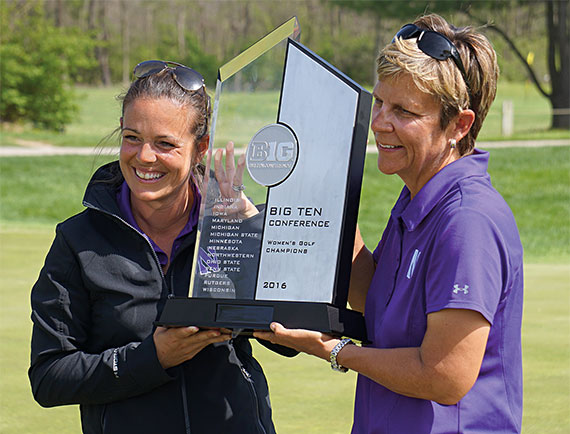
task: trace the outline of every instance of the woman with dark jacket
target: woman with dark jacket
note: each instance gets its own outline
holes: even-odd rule
[[[201,75],[190,68],[170,62],[149,61],[138,64],[134,71],[135,79],[124,97],[121,122],[121,147],[119,160],[101,167],[89,182],[84,199],[85,210],[57,226],[55,239],[31,295],[33,328],[30,379],[35,399],[44,407],[80,404],[82,429],[86,433],[274,433],[267,383],[261,367],[253,357],[250,342],[244,337],[233,338],[226,330],[201,330],[196,327],[163,328],[153,326],[169,296],[187,296],[192,266],[200,199],[201,160],[208,146],[208,126],[210,103]],[[241,217],[247,218],[258,211],[245,199]],[[233,159],[233,147],[226,157]]]

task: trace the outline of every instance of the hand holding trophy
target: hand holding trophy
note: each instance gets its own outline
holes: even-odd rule
[[[243,176],[245,167],[245,153],[239,157],[236,168],[234,156],[234,142],[228,142],[225,149],[226,156],[224,166],[222,162],[224,151],[220,148],[215,152],[214,161],[215,176],[219,187],[220,195],[217,203],[213,206],[212,210],[214,215],[223,216],[229,219],[247,219],[259,213],[256,207],[247,197],[244,192]]]

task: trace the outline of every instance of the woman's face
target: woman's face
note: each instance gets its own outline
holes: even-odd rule
[[[407,186],[413,197],[433,175],[446,165],[459,158],[458,152],[450,148],[449,139],[455,137],[451,126],[442,131],[440,127],[440,104],[434,97],[419,90],[409,74],[403,74],[396,78],[379,81],[374,88],[374,102],[371,127],[374,134],[379,153],[378,160],[378,169],[385,174],[398,174]]]
[[[122,141],[120,153],[120,168],[131,191],[132,206],[136,207],[140,202],[158,206],[165,203],[188,200],[189,179],[193,162],[196,163],[196,138],[190,131],[197,115],[194,109],[180,106],[167,99],[146,99],[138,98],[125,107],[122,122]]]

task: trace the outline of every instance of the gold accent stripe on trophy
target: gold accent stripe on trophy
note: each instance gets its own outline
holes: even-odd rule
[[[223,82],[232,76],[242,68],[272,48],[288,36],[293,34],[298,26],[296,17],[294,17],[277,28],[240,54],[219,68],[219,79]]]

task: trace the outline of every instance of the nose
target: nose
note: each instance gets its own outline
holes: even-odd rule
[[[151,144],[145,141],[140,147],[137,153],[137,158],[140,162],[147,163],[151,163],[155,161],[156,160],[156,156]]]
[[[374,133],[383,132],[393,132],[393,126],[389,119],[386,106],[385,105],[379,106],[375,105],[373,106],[372,113],[371,129]]]

